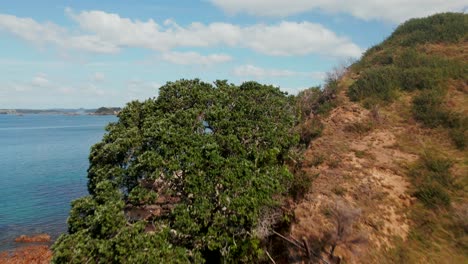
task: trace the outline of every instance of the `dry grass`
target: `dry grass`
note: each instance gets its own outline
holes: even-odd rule
[[[351,204],[362,209],[362,215],[356,224],[356,228],[369,234],[368,246],[360,245],[361,255],[357,256],[350,255],[338,247],[336,254],[345,257],[346,263],[466,263],[468,256],[461,253],[459,244],[468,239],[463,237],[453,238],[454,225],[461,230],[466,226],[464,205],[468,204],[466,196],[468,189],[468,152],[455,149],[446,129],[440,128],[431,129],[425,128],[413,119],[411,111],[412,99],[417,92],[402,93],[393,103],[368,110],[357,104],[351,103],[344,94],[346,89],[342,89],[337,99],[341,102],[323,121],[324,126],[322,136],[312,141],[304,156],[306,166],[302,170],[320,174],[303,201],[296,206],[295,213],[297,222],[291,227],[291,235],[298,237],[302,236],[320,238],[333,226],[331,219],[330,202],[339,197]],[[455,199],[456,214],[451,209],[434,214],[426,209],[412,196],[413,188],[407,170],[408,166],[417,160],[426,150],[431,148],[436,149],[444,155],[452,158],[454,162],[451,171],[461,189],[450,193]],[[449,82],[447,106],[466,114],[468,106],[465,83]],[[429,225],[434,231],[429,234],[421,225],[425,219],[429,220]],[[342,79],[349,85],[353,80],[350,73]],[[325,157],[325,161],[317,163],[317,152]],[[456,52],[455,46],[451,52],[454,57]],[[443,219],[437,219],[438,213]]]
[[[468,61],[468,42],[461,42],[463,43],[449,44],[429,44],[421,45],[418,49],[422,52],[433,55],[441,55],[445,57],[457,59],[461,61]]]

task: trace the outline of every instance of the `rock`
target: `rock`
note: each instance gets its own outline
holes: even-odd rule
[[[40,235],[31,236],[21,235],[21,236],[16,238],[15,241],[15,242],[24,243],[45,242],[50,242],[51,238],[48,234],[38,234]]]
[[[46,264],[50,263],[52,257],[52,253],[48,246],[41,245],[43,246],[35,245],[37,246],[30,246],[18,248],[11,252],[0,252],[0,263],[21,264],[27,264],[31,263],[38,264]]]

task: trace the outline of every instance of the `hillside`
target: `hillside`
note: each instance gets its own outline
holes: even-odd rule
[[[466,263],[468,259],[468,157],[467,153],[468,103],[468,14],[440,14],[428,18],[411,20],[403,24],[384,42],[368,50],[360,61],[355,63],[340,75],[333,103],[336,107],[326,113],[310,115],[306,122],[319,119],[323,126],[321,136],[311,142],[306,150],[301,171],[313,179],[312,187],[294,209],[295,220],[288,235],[297,239],[306,238],[311,248],[326,258],[325,252],[330,252],[330,238],[336,246],[334,254],[341,257],[348,263]],[[289,254],[289,262],[298,262],[305,254],[292,247]]]
[[[89,114],[94,115],[114,115],[118,114],[121,110],[121,108],[117,107],[101,107],[96,110],[93,112]]]

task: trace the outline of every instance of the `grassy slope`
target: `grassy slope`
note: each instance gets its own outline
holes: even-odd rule
[[[337,254],[345,257],[348,262],[391,263],[466,263],[468,259],[468,154],[466,145],[468,112],[468,56],[467,41],[468,15],[458,14],[442,14],[427,18],[411,20],[401,26],[383,43],[369,50],[340,81],[340,91],[337,98],[338,106],[322,119],[324,124],[322,136],[311,144],[306,152],[302,170],[309,175],[319,174],[310,191],[295,210],[297,221],[292,227],[291,235],[295,237],[308,237],[311,245],[332,227],[329,211],[335,200],[345,200],[350,206],[362,209],[361,217],[354,226],[356,233],[364,233],[369,239],[368,245],[354,245],[360,254],[352,254],[349,246],[338,247]]]

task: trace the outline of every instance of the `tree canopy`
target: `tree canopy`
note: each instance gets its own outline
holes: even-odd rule
[[[287,191],[292,176],[285,164],[289,148],[298,143],[298,136],[291,132],[296,120],[293,99],[275,87],[249,82],[237,86],[221,80],[211,84],[196,79],[170,82],[160,88],[158,97],[141,102],[133,101],[120,111],[118,121],[108,125],[102,141],[93,146],[89,157],[88,182],[89,195],[73,202],[68,222],[69,233],[61,236],[54,245],[54,262],[81,263],[91,262],[108,263],[124,262],[133,263],[184,263],[256,261],[260,254],[260,236],[257,231],[261,221],[263,210],[279,206],[276,198]]]

